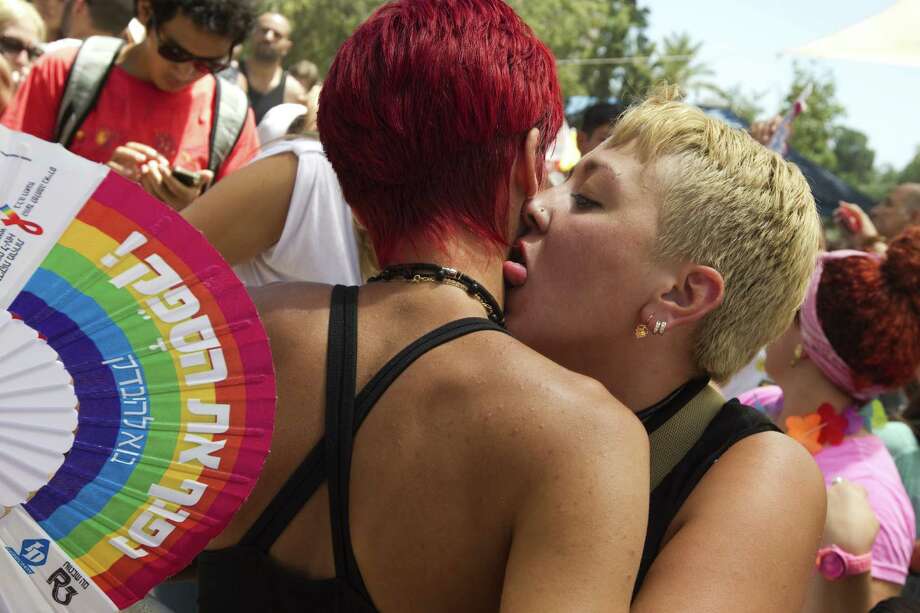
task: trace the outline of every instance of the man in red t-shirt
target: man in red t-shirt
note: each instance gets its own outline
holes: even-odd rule
[[[86,158],[107,164],[117,172],[140,183],[149,193],[179,210],[194,200],[214,177],[208,168],[212,123],[215,113],[216,73],[225,67],[233,47],[245,38],[254,21],[254,10],[250,0],[137,0],[137,16],[147,27],[147,37],[140,43],[122,48],[93,106],[73,136],[68,149]],[[74,48],[50,54],[37,62],[0,121],[4,126],[53,141],[61,100],[78,50]],[[251,109],[236,143],[217,170],[217,180],[252,160],[259,146]],[[189,188],[173,175],[174,166],[200,174],[201,181]],[[235,87],[224,81],[222,88]]]

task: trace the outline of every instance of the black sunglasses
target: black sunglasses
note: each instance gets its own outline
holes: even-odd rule
[[[42,50],[35,46],[31,46],[16,38],[8,36],[0,36],[0,52],[17,55],[24,51],[26,51],[30,60],[34,60],[42,55]]]
[[[176,43],[163,37],[158,24],[157,25],[151,17],[149,27],[156,31],[158,42],[158,54],[169,62],[178,63],[184,63],[191,62],[197,71],[204,73],[218,73],[228,68],[231,64],[231,60],[229,55],[219,58],[210,58],[193,55]]]

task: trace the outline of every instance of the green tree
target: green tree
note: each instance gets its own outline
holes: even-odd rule
[[[712,93],[724,97],[724,91],[707,79],[715,74],[710,66],[697,59],[703,46],[703,42],[694,42],[688,33],[675,33],[662,40],[661,48],[652,70],[653,79],[657,82],[665,82],[679,86],[683,92],[690,94],[698,94],[702,92]]]
[[[738,85],[720,91],[720,102],[729,108],[738,116],[744,120],[749,124],[764,116],[764,109],[759,102],[765,96],[766,92],[757,92],[747,93]]]
[[[920,146],[918,146],[915,155],[902,170],[897,176],[897,183],[920,183]]]
[[[859,189],[872,198],[873,202],[878,202],[884,199],[887,194],[900,182],[900,173],[891,166],[886,164],[878,168],[874,168],[865,182],[857,185]]]
[[[836,99],[836,85],[830,72],[820,73],[796,63],[794,67],[794,80],[789,94],[786,98],[786,103],[790,107],[806,87],[811,83],[813,90],[807,101],[807,111],[796,119],[793,135],[789,144],[806,157],[832,171],[837,170],[837,159],[834,147],[837,123],[845,114],[844,108]]]
[[[553,52],[556,57],[563,60],[558,66],[558,74],[564,95],[589,95],[588,89],[580,82],[579,60],[592,57],[594,36],[601,26],[606,15],[606,0],[560,0],[556,2],[548,2],[540,0],[509,0],[509,3]]]
[[[384,3],[380,0],[273,0],[264,2],[261,9],[280,12],[288,18],[292,25],[291,37],[293,44],[286,63],[290,65],[302,59],[308,59],[318,66],[323,76],[326,72],[339,47],[358,25],[372,13],[374,9]]]
[[[589,95],[601,98],[615,97],[628,102],[642,97],[653,83],[652,62],[649,58],[654,55],[655,46],[645,34],[648,22],[649,9],[637,7],[635,0],[508,0],[510,4],[548,46],[559,60],[559,73],[564,95]]]
[[[653,82],[652,65],[648,58],[654,54],[655,46],[645,35],[649,11],[636,6],[635,0],[507,0],[560,60],[559,75],[564,95],[586,94],[604,98],[612,96],[629,100],[642,96]],[[347,37],[374,9],[384,3],[380,0],[266,0],[262,5],[263,10],[273,10],[284,14],[291,21],[293,46],[288,58],[288,64],[308,58],[325,74],[338,48]]]
[[[868,145],[868,137],[862,132],[844,126],[840,126],[835,129],[833,150],[836,161],[836,172],[845,180],[854,185],[864,185],[873,179],[875,152]]]

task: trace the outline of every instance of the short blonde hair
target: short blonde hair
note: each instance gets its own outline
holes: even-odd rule
[[[43,19],[33,5],[22,0],[0,0],[0,28],[4,28],[14,22],[24,22],[23,25],[28,25],[33,27],[40,42],[44,42],[46,38],[46,27]]]
[[[625,113],[616,124],[608,146],[634,145],[643,164],[653,161],[660,200],[656,256],[664,260],[687,260],[719,270],[725,282],[724,302],[699,323],[694,349],[695,365],[717,380],[725,380],[749,362],[758,350],[779,336],[790,324],[801,303],[816,261],[821,231],[820,219],[809,186],[797,167],[753,140],[749,135],[676,100],[679,93],[675,87],[662,87],[644,102]]]

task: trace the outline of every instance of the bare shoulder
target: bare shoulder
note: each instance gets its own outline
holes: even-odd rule
[[[285,86],[285,98],[286,102],[295,102],[300,103],[307,93],[302,84],[296,79],[290,76],[286,79]]]
[[[266,326],[282,326],[299,323],[303,319],[317,314],[317,311],[328,310],[332,287],[324,284],[301,282],[292,283],[273,283],[258,287],[249,288],[249,292]]]
[[[822,475],[812,455],[799,443],[787,435],[777,432],[765,432],[745,438],[734,445],[719,460],[719,470],[713,472],[713,478],[721,481],[738,478],[755,480],[763,492],[783,495],[796,494],[790,499],[796,499],[797,504],[816,502],[824,499],[824,483]]]
[[[640,421],[598,382],[562,368],[523,346],[513,347],[493,364],[492,385],[502,385],[510,391],[502,403],[503,417],[488,435],[504,449],[500,464],[492,464],[489,480],[510,504],[512,548],[506,568],[501,610],[627,610],[645,535],[649,498],[648,440]]]
[[[826,499],[823,477],[811,454],[800,444],[786,435],[776,432],[763,432],[743,439],[731,447],[706,474],[684,506],[675,525],[696,518],[717,520],[723,524],[775,526],[783,523],[783,530],[764,531],[784,540],[795,533],[820,537],[823,528]],[[744,501],[738,504],[728,501]]]
[[[611,465],[634,464],[644,472],[648,467],[642,468],[648,453],[648,439],[644,428],[632,412],[612,395],[597,381],[565,369],[509,337],[492,336],[487,340],[483,334],[483,341],[495,343],[487,352],[490,357],[488,363],[474,365],[478,372],[472,375],[473,379],[482,381],[486,389],[495,390],[496,401],[502,406],[501,418],[494,423],[499,429],[504,426],[510,427],[515,436],[512,444],[531,459],[552,457],[556,453],[566,453],[570,458],[589,457],[610,461]]]
[[[297,154],[290,150],[286,150],[257,160],[227,177],[241,176],[243,181],[266,191],[262,196],[272,197],[272,191],[277,190],[284,201],[289,201],[295,179],[297,175],[299,160]],[[233,187],[238,188],[240,179]]]
[[[703,515],[718,514],[724,518],[727,509],[725,503],[726,499],[742,499],[746,502],[735,510],[753,521],[769,524],[794,518],[796,526],[805,527],[811,520],[823,526],[825,498],[824,480],[812,455],[795,440],[778,432],[764,432],[747,437],[734,444],[707,473],[684,506],[690,513]]]
[[[328,318],[331,286],[312,283],[274,283],[264,286],[250,289],[250,294],[259,312],[263,324],[269,337],[278,368],[286,364],[279,353],[288,350],[292,355],[303,354],[305,348],[317,346],[325,350],[325,337]]]

